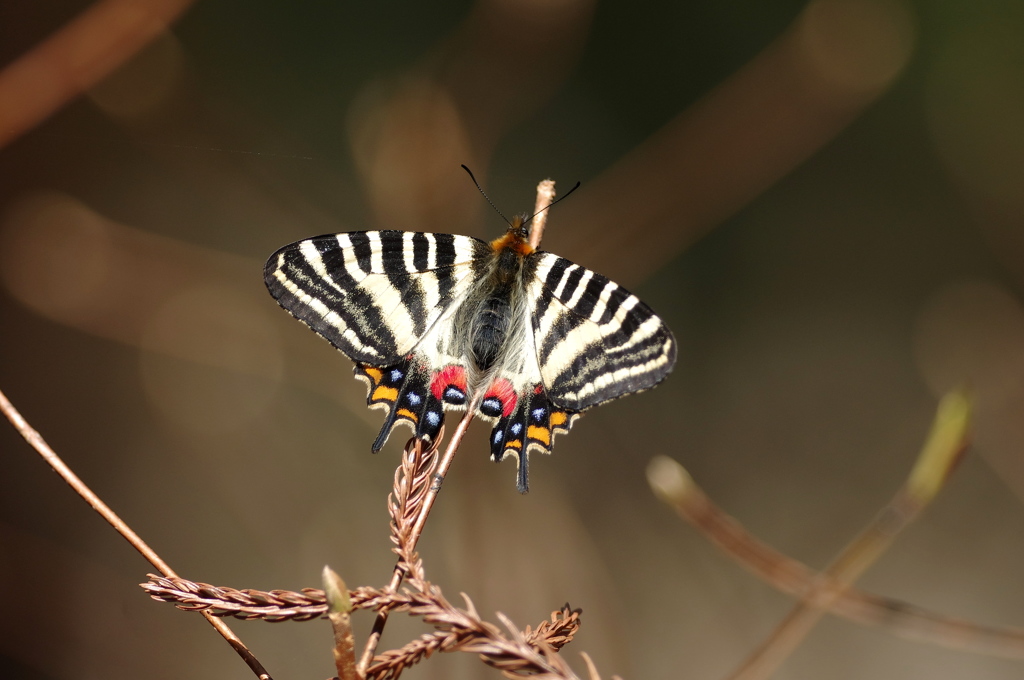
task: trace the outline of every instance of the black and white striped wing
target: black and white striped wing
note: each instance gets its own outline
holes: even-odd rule
[[[541,378],[547,395],[556,406],[573,411],[581,411],[612,399],[653,387],[667,376],[675,364],[677,347],[673,334],[646,304],[608,278],[550,253],[535,253],[534,279],[526,285],[532,304],[531,321]]]
[[[265,281],[271,293],[281,306],[356,362],[378,367],[390,366],[404,360],[422,338],[446,311],[453,309],[465,296],[475,280],[475,262],[490,252],[488,245],[475,238],[455,235],[390,231],[367,231],[326,235],[303,240],[281,248],[267,262],[264,272]]]

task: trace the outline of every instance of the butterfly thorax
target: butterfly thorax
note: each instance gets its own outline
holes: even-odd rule
[[[523,271],[527,258],[533,251],[526,239],[525,218],[517,217],[510,226],[506,234],[490,243],[492,254],[482,277],[460,309],[460,327],[464,329],[464,346],[473,363],[474,373],[482,378],[498,372],[519,360],[523,349],[518,339],[522,337],[525,317],[523,307],[524,294]]]

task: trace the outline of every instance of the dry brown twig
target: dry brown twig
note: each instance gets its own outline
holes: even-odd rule
[[[305,621],[326,616],[329,608],[325,591],[318,589],[308,588],[301,591],[236,589],[228,587],[219,587],[178,577],[171,578],[149,573],[150,581],[140,585],[154,599],[168,602],[185,611],[207,610],[215,616],[250,620],[257,619],[269,622]],[[570,642],[579,626],[579,612],[565,605],[534,629],[527,627],[524,632],[527,640],[545,643],[557,649]],[[393,609],[403,605],[412,605],[413,601],[409,595],[389,593],[382,589],[362,587],[348,591],[348,595],[353,609],[376,610],[385,607]]]
[[[148,561],[166,577],[175,578],[176,574],[166,562],[79,478],[52,449],[38,432],[22,416],[4,394],[0,390],[0,409],[16,429],[23,437],[67,484],[119,533]],[[224,622],[209,612],[203,611],[204,617],[227,641],[260,680],[271,680],[271,676],[251,652]]]
[[[888,548],[902,530],[915,520],[937,495],[967,448],[970,433],[971,407],[970,399],[963,393],[951,393],[941,400],[928,438],[909,477],[893,498],[853,541],[849,543],[823,572],[814,578],[809,589],[767,639],[730,675],[730,680],[763,680],[771,676],[781,663],[798,647],[828,609]]]
[[[402,611],[421,618],[437,629],[397,649],[372,657],[365,670],[358,668],[356,677],[394,679],[406,668],[427,658],[435,652],[465,651],[478,654],[486,664],[508,673],[537,675],[570,679],[576,677],[558,656],[556,651],[572,640],[579,626],[579,613],[566,605],[533,630],[520,631],[501,617],[510,634],[505,636],[498,627],[481,619],[467,596],[465,610],[453,606],[438,588],[427,581],[421,560],[415,550],[423,510],[432,490],[436,496],[437,447],[426,447],[415,438],[406,445],[388,503],[392,521],[392,537],[399,560],[396,571],[404,574],[410,587],[400,592],[390,587],[380,589],[360,588],[347,592],[352,609],[369,609],[381,612]],[[141,586],[155,599],[171,602],[183,610],[206,610],[215,615],[271,621],[307,620],[328,614],[328,599],[322,590],[306,589],[300,592],[240,590],[151,575],[151,581]]]
[[[877,559],[898,533],[924,509],[942,486],[966,448],[970,431],[970,400],[963,393],[953,393],[942,399],[930,435],[906,483],[876,519],[852,542],[824,573],[818,574],[805,565],[774,550],[750,535],[738,522],[716,506],[677,462],[661,457],[654,459],[648,469],[649,482],[657,495],[674,508],[718,547],[772,586],[802,599],[789,617],[733,677],[746,680],[768,677],[775,666],[796,646],[825,610],[861,623],[885,626],[897,634],[946,646],[984,653],[1017,658],[1024,656],[1024,629],[986,626],[929,612],[913,605],[857,591],[850,584]]]
[[[329,567],[325,566],[322,575],[324,590],[329,607],[328,614],[334,634],[335,645],[333,652],[339,680],[363,680],[356,665],[354,636],[352,632],[350,612],[353,608],[345,582]]]
[[[694,479],[674,460],[660,456],[651,461],[647,472],[652,486],[661,490],[657,493],[708,540],[747,570],[781,592],[799,598],[809,590],[817,574],[811,567],[772,548],[749,533],[738,520],[724,511],[702,490]],[[985,625],[941,614],[904,601],[877,595],[851,587],[840,593],[829,612],[861,624],[882,627],[902,637],[961,650],[1010,658],[1024,659],[1024,628]]]
[[[469,404],[467,411],[454,432],[443,457],[428,478],[414,478],[421,484],[415,488],[416,494],[422,494],[421,498],[406,500],[405,508],[414,502],[417,506],[410,525],[402,532],[403,539],[414,549],[445,477],[454,459],[455,454],[467,430],[478,402],[479,396]],[[373,658],[387,619],[388,609],[380,609],[358,664],[359,673],[365,675]],[[399,487],[399,481],[405,467],[410,448],[415,447],[418,456],[424,455],[422,440],[410,441],[403,456],[403,462],[396,473],[396,482],[392,499],[401,498],[403,491],[411,494],[414,490],[409,486]],[[393,572],[392,578],[386,590],[393,592],[397,590],[405,575],[403,561],[400,559]],[[432,445],[426,452],[431,458],[435,457],[443,435],[442,431]],[[397,541],[393,524],[392,540]],[[429,486],[425,483],[427,479],[431,480]],[[389,508],[393,505],[389,500]]]
[[[535,250],[539,248],[546,225],[548,213],[547,209],[555,201],[555,182],[549,179],[541,181],[537,187],[537,194],[529,238],[529,246]]]
[[[428,643],[422,638],[378,664],[385,677],[394,678],[407,666],[426,657],[435,649],[442,651],[465,651],[479,654],[484,662],[508,674],[525,674],[564,678],[576,677],[560,657],[549,640],[531,640],[502,615],[498,615],[509,631],[509,638],[504,637],[497,627],[482,620],[468,597],[464,595],[466,609],[455,608],[426,578],[422,563],[415,549],[427,513],[439,487],[444,460],[435,468],[436,446],[426,450],[415,439],[407,445],[401,465],[396,473],[393,493],[389,498],[389,510],[392,520],[392,538],[399,561],[395,572],[405,574],[410,587],[389,605],[382,605],[380,611],[401,610],[420,617],[444,633]],[[574,617],[567,606],[553,615],[552,621],[562,618],[572,622],[570,627],[561,626],[566,643],[570,640],[578,623],[578,613]],[[468,417],[463,419],[445,455],[447,459],[468,422]],[[359,669],[369,678],[370,662]],[[392,587],[383,594],[395,598]]]

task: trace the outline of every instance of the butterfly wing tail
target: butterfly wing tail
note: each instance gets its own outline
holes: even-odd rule
[[[528,477],[529,453],[535,450],[545,453],[551,453],[555,434],[567,433],[579,414],[554,407],[539,384],[524,395],[520,395],[509,413],[500,417],[492,430],[490,441],[492,460],[499,462],[509,455],[515,456],[518,464],[517,477],[517,487],[520,493],[528,493]]]

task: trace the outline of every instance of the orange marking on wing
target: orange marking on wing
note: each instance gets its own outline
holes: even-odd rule
[[[384,401],[393,402],[397,400],[398,392],[397,388],[382,386],[378,386],[373,392],[371,399],[375,401],[381,400]]]
[[[414,422],[418,422],[418,417],[412,412],[407,409],[399,409],[396,414],[399,416],[405,417]]]
[[[380,382],[383,374],[380,369],[364,365],[362,368],[365,374],[371,378],[375,384]]]
[[[529,426],[527,432],[528,438],[536,440],[547,446],[550,444],[550,430],[547,428],[535,426]]]
[[[553,411],[550,416],[550,423],[552,427],[561,426],[565,424],[567,420],[567,413],[559,411]]]
[[[510,441],[505,444],[505,448],[509,448],[520,449],[522,448],[522,444],[521,440],[516,439]]]

